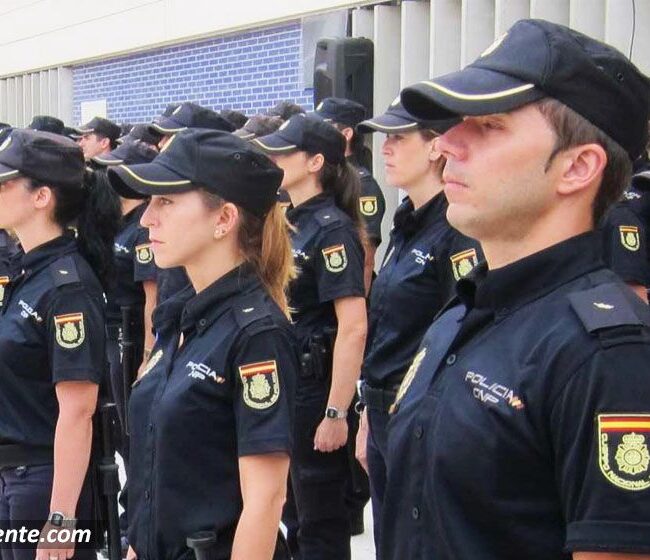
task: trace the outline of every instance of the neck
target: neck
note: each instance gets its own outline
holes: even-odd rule
[[[407,193],[415,209],[416,210],[423,206],[443,190],[443,182],[434,174],[426,174],[421,180],[407,187],[402,187]]]
[[[353,153],[351,149],[351,145],[350,142],[347,142],[345,151],[344,156],[347,158],[353,155]]]
[[[131,199],[120,197],[120,199],[122,214],[124,216],[143,203],[145,201],[138,199]]]
[[[287,191],[291,200],[292,205],[296,207],[308,200],[322,193],[323,191],[322,186],[318,183],[316,179],[310,176],[301,183],[293,186]]]
[[[480,240],[482,249],[485,255],[489,270],[497,269],[508,265],[576,236],[593,230],[593,225],[590,217],[583,220],[556,220],[534,226],[522,235],[513,235],[507,236],[501,235],[497,238]]]
[[[63,234],[63,228],[57,224],[50,222],[43,224],[30,224],[30,226],[22,228],[16,228],[15,232],[25,253],[58,237]]]
[[[195,257],[192,262],[185,265],[186,272],[197,294],[199,293],[232,270],[243,264],[244,259],[234,244],[227,245],[230,240],[224,239],[214,247]],[[220,246],[223,242],[224,246]]]

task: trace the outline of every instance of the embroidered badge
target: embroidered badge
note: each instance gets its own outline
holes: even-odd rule
[[[5,296],[5,286],[9,283],[10,279],[8,276],[0,276],[0,308],[3,305]]]
[[[369,217],[377,214],[378,208],[377,197],[373,196],[366,197],[359,197],[360,210],[362,214]]]
[[[609,482],[618,487],[630,491],[639,491],[650,488],[650,452],[648,448],[648,439],[650,435],[650,414],[598,414],[599,464],[601,472]]]
[[[621,245],[622,243],[623,247],[630,251],[638,251],[640,247],[640,240],[638,227],[634,226],[619,226]]]
[[[346,269],[348,263],[346,251],[344,244],[339,244],[341,245],[332,246],[322,250],[322,252],[325,262],[326,269],[331,272],[335,273],[339,273]]]
[[[272,360],[244,365],[239,367],[239,373],[243,387],[243,399],[246,405],[253,409],[262,410],[267,409],[277,402],[280,392],[279,381],[276,362]]]
[[[136,249],[136,258],[138,263],[143,264],[149,264],[153,259],[153,253],[150,245],[151,244],[147,243],[136,246],[135,251]]]
[[[85,335],[84,318],[83,313],[71,313],[73,314],[58,315],[54,317],[55,327],[55,336],[57,344],[62,347],[68,349],[73,349],[78,347],[85,341]]]
[[[471,249],[455,254],[450,257],[454,276],[457,281],[469,274],[478,263],[478,257],[475,249]]]
[[[147,375],[159,362],[163,355],[163,351],[164,350],[160,349],[153,354],[150,358],[142,372],[140,377]]]
[[[427,350],[426,347],[420,350],[413,360],[405,376],[400,385],[394,402],[389,409],[389,413],[392,414],[396,411],[396,408],[404,397],[415,377],[426,355]]]

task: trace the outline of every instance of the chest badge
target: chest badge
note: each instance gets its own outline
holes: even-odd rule
[[[138,263],[143,264],[148,264],[152,262],[153,258],[153,253],[149,243],[137,245],[135,249],[136,251],[136,258]]]
[[[634,226],[619,226],[620,237],[621,243],[626,250],[633,251],[638,251],[640,247],[640,242],[639,231],[638,227]]]
[[[650,414],[599,414],[598,419],[599,455],[599,466],[602,473],[609,482],[618,487],[630,491],[639,491],[650,488],[650,452],[648,448],[648,438],[650,438]]]
[[[390,408],[389,413],[392,414],[396,411],[396,408],[404,397],[413,381],[426,355],[427,349],[425,347],[416,355],[399,387],[394,403]]]
[[[5,296],[5,286],[9,283],[10,279],[8,276],[0,276],[0,308],[3,305]]]
[[[83,313],[71,313],[73,314],[58,315],[54,317],[55,327],[55,336],[57,344],[63,348],[72,349],[79,347],[85,341],[85,335],[84,318]]]
[[[455,254],[450,257],[454,276],[457,281],[469,274],[478,263],[478,257],[475,249],[470,249],[465,251]]]
[[[139,378],[141,378],[148,374],[158,363],[161,359],[163,355],[163,351],[164,350],[160,349],[153,354],[150,358],[142,372]]]
[[[368,217],[376,215],[378,211],[377,197],[373,196],[366,197],[359,197],[360,210],[363,215]]]
[[[279,379],[275,360],[259,362],[243,365],[239,367],[239,372],[243,387],[243,398],[244,402],[248,407],[259,410],[267,409],[277,402],[280,392]]]
[[[333,273],[339,273],[346,269],[348,263],[346,250],[344,244],[339,244],[341,245],[332,246],[322,250],[322,252],[325,262],[326,269]]]

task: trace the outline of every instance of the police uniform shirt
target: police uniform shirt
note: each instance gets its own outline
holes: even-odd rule
[[[630,202],[624,200],[614,205],[607,214],[602,227],[604,246],[604,257],[606,264],[626,282],[650,287],[650,263],[647,250],[647,235],[646,226],[636,214]]]
[[[29,251],[22,259],[22,269],[5,290],[4,304],[0,314],[0,442],[52,447],[59,410],[54,384],[64,381],[88,381],[99,384],[102,377],[105,360],[104,296],[99,282],[87,262],[78,254],[75,238],[66,234]]]
[[[298,206],[288,210],[287,218],[296,229],[292,234],[293,255],[298,269],[298,276],[290,285],[290,304],[293,310],[292,316],[301,342],[328,327],[336,327],[334,300],[352,296],[365,297],[363,272],[364,262],[364,252],[356,227],[350,218],[336,206],[333,197],[324,193],[311,198]]]
[[[131,436],[129,483],[130,542],[141,559],[179,558],[188,552],[184,539],[197,531],[212,530],[217,532],[218,558],[229,558],[235,528],[242,510],[238,460],[242,456],[290,452],[294,388],[298,362],[295,340],[289,322],[265,292],[258,278],[246,264],[232,271],[198,294],[190,287],[163,303],[154,313],[154,325],[159,336],[144,375],[134,386],[129,405]]]
[[[477,266],[475,282],[467,279],[458,282],[459,297],[428,330],[399,390],[388,430],[388,479],[382,533],[382,559],[410,559],[535,560],[570,559],[572,551],[650,552],[650,384],[647,377],[650,360],[650,310],[600,261],[600,238],[588,232],[485,275],[485,265]]]
[[[2,306],[5,290],[11,278],[16,273],[12,270],[17,257],[22,253],[19,245],[9,234],[6,230],[0,229],[0,307]]]
[[[385,213],[385,199],[380,187],[368,169],[351,161],[350,162],[359,174],[361,190],[361,194],[359,200],[359,209],[366,225],[369,240],[377,247],[381,244],[382,239],[381,230],[381,225],[383,217]]]
[[[191,284],[184,267],[172,267],[174,268],[159,269],[157,275],[157,288],[158,292],[157,299],[157,303],[160,304],[183,291]]]
[[[114,252],[116,273],[114,282],[107,295],[107,318],[109,323],[121,323],[121,306],[143,307],[144,303],[144,292],[141,282],[149,280],[156,280],[157,271],[149,241],[148,230],[139,226],[140,219],[146,208],[146,204],[142,204],[132,210],[124,216],[122,226],[114,241]]]
[[[362,374],[371,387],[390,389],[400,382],[419,345],[422,338],[437,312],[455,293],[453,289],[457,280],[469,273],[482,257],[478,242],[470,239],[451,227],[446,219],[447,201],[442,191],[420,208],[416,210],[408,197],[396,211],[390,242],[378,275],[373,284],[370,299],[368,340]]]

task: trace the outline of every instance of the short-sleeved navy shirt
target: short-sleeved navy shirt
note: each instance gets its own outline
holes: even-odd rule
[[[157,272],[148,236],[148,230],[139,225],[140,219],[146,208],[146,204],[142,204],[132,210],[124,216],[122,226],[114,241],[115,273],[115,279],[107,294],[107,319],[110,324],[121,323],[121,313],[120,308],[124,306],[143,307],[145,298],[142,283],[147,280],[156,281]]]
[[[9,234],[6,230],[0,229],[0,308],[3,304],[5,291],[10,280],[15,274],[16,262],[19,259],[22,252],[19,245]]]
[[[234,533],[242,508],[238,463],[240,456],[290,452],[294,395],[298,364],[297,345],[289,322],[262,287],[258,277],[245,265],[232,271],[198,294],[190,287],[160,305],[153,314],[158,337],[144,376],[134,386],[129,404],[131,447],[129,471],[129,541],[141,559],[175,559],[187,554],[186,538],[198,530],[217,531],[218,558],[229,558]]]
[[[369,241],[376,246],[380,245],[382,240],[381,225],[386,209],[384,196],[379,185],[368,169],[350,160],[359,175],[361,191],[359,201],[359,209],[366,225]]]
[[[601,239],[588,232],[497,270],[486,272],[484,264],[457,285],[459,297],[429,328],[399,390],[388,429],[388,479],[382,533],[382,556],[385,560],[410,559],[536,560],[569,559],[573,551],[650,552],[650,457],[647,446],[650,435],[650,311],[600,259]]]
[[[298,276],[290,285],[290,304],[293,310],[293,318],[301,344],[315,333],[321,333],[326,327],[335,327],[337,323],[334,308],[334,299],[353,296],[364,297],[364,251],[356,227],[350,218],[336,206],[333,197],[323,193],[312,198],[299,205],[288,210],[287,218],[296,229],[292,234],[293,255],[298,269]]]
[[[648,251],[648,234],[646,225],[637,214],[631,201],[626,199],[614,205],[606,216],[602,228],[604,247],[604,259],[607,265],[626,282],[650,287],[650,263]]]
[[[105,299],[100,283],[86,261],[79,255],[75,238],[66,234],[31,250],[22,257],[22,268],[5,289],[5,298],[0,314],[0,442],[40,446],[52,446],[58,413],[55,384],[64,381],[88,381],[99,384],[105,369]]]
[[[377,388],[390,388],[400,383],[427,329],[442,306],[455,294],[454,287],[457,280],[469,273],[482,257],[479,244],[451,227],[446,219],[447,201],[442,191],[416,211],[408,197],[396,211],[389,244],[382,265],[370,291],[369,330],[362,375],[368,384]]]

